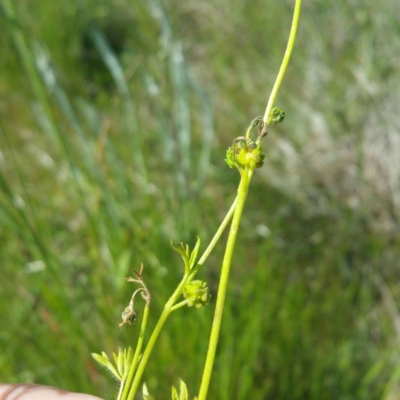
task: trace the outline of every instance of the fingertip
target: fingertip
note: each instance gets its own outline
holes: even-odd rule
[[[58,388],[33,384],[0,384],[0,400],[103,400],[95,396],[79,393],[74,393]]]

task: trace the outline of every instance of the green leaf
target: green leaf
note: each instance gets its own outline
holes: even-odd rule
[[[172,400],[189,400],[188,391],[187,392],[187,387],[184,381],[180,379],[180,388],[179,396],[175,387],[173,385],[172,388]]]
[[[106,357],[98,354],[96,353],[91,353],[92,357],[100,364],[106,367],[107,367],[111,364],[107,356]]]
[[[177,391],[175,387],[173,385],[172,388],[172,400],[179,400],[178,392]]]
[[[143,400],[154,400],[154,398],[149,394],[146,383],[144,383],[142,388],[142,392]]]
[[[118,363],[118,355],[115,353],[113,353],[113,355],[114,361],[117,366]]]
[[[122,350],[120,347],[118,354],[118,359],[116,363],[118,371],[121,377],[124,377],[124,361],[126,353],[126,350]]]
[[[190,249],[188,244],[186,244],[185,249],[185,253],[188,258],[189,258],[190,254]]]
[[[185,272],[188,273],[189,273],[189,257],[188,252],[189,254],[189,249],[187,245],[186,244],[186,249],[182,242],[180,242],[179,246],[175,246],[173,242],[171,240],[171,245],[174,250],[181,255],[182,258],[185,266]]]
[[[180,391],[179,400],[187,400],[189,399],[188,394],[187,387],[184,381],[182,380],[180,380]]]
[[[124,358],[124,379],[128,375],[130,367],[131,363],[132,365],[133,357],[133,351],[131,347],[129,347],[126,355]],[[126,353],[126,348],[125,351]]]
[[[192,269],[193,269],[196,264],[198,253],[200,248],[200,244],[201,242],[199,237],[197,237],[196,245],[195,246],[190,255],[189,264],[190,271]]]
[[[100,364],[103,366],[113,374],[118,380],[122,380],[122,377],[115,368],[110,361],[106,353],[102,352],[102,355],[96,354],[97,353],[92,353],[92,357]]]

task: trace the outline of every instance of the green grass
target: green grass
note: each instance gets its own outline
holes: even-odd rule
[[[0,321],[0,380],[6,382],[37,382],[112,398],[115,392],[112,381],[91,361],[90,352],[111,352],[135,342],[138,327],[119,329],[120,315],[129,300],[133,288],[123,281],[130,267],[137,269],[144,262],[146,280],[153,297],[149,325],[153,327],[162,307],[180,277],[180,259],[169,246],[170,240],[194,242],[197,234],[206,245],[233,200],[238,176],[224,164],[225,150],[236,136],[243,134],[251,119],[262,114],[284,51],[292,13],[292,2],[267,1],[189,2],[159,6],[157,2],[99,1],[68,2],[56,5],[50,0],[15,3],[15,19],[9,20],[2,0],[0,34],[2,76],[0,80]],[[285,108],[287,119],[266,137],[266,165],[254,176],[239,235],[221,338],[209,399],[238,399],[386,399],[395,398],[399,386],[398,314],[394,304],[399,301],[398,276],[399,244],[399,105],[397,0],[342,3],[315,1],[304,3],[296,46],[276,105]],[[206,310],[180,310],[171,317],[157,344],[144,376],[150,391],[158,399],[168,398],[171,385],[184,378],[192,396],[198,390],[212,316],[213,301]],[[209,259],[201,275],[215,295],[223,249],[222,243]],[[26,48],[16,46],[15,35],[22,35]]]

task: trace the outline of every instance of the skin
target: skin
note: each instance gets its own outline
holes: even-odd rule
[[[103,400],[99,398],[88,394],[75,393],[69,392],[58,388],[33,384],[0,384],[0,400]]]

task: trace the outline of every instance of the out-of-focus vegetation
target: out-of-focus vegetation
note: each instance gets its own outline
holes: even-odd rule
[[[120,316],[133,290],[124,280],[129,268],[145,264],[145,278],[153,297],[150,326],[154,323],[180,275],[180,261],[169,245],[170,239],[193,242],[198,234],[206,244],[233,200],[238,176],[223,163],[225,149],[244,131],[253,117],[262,114],[285,48],[294,3],[290,1],[189,0],[182,2],[88,0],[57,2],[51,0],[21,1],[1,0],[0,157],[0,376],[2,381],[42,383],[112,398],[116,389],[90,357],[90,352],[111,351],[135,343],[138,328],[119,328]],[[230,291],[210,399],[226,400],[263,399],[395,399],[399,397],[400,321],[397,305],[400,298],[399,275],[400,243],[400,82],[398,75],[400,60],[400,1],[310,1],[304,2],[296,47],[276,105],[286,109],[286,121],[271,132],[265,141],[266,163],[253,180],[235,254]],[[170,386],[183,378],[192,395],[198,390],[212,315],[212,305],[204,310],[185,309],[173,314],[159,340],[144,376],[150,391],[158,399],[169,398]],[[223,248],[221,243],[201,274],[215,291]]]

